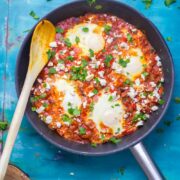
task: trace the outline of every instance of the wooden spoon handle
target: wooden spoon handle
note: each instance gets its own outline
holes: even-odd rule
[[[32,86],[34,81],[33,82],[32,78],[29,73],[28,73],[26,77],[25,82],[16,107],[14,114],[9,130],[5,145],[0,161],[0,180],[3,180],[6,172],[9,160],[14,143],[20,127],[21,123],[26,107],[28,101]]]

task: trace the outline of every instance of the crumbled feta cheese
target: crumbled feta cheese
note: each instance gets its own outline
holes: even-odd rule
[[[57,129],[58,128],[62,127],[61,126],[61,123],[60,122],[56,122]]]
[[[112,43],[113,39],[114,38],[108,38],[107,40],[107,44],[108,42],[109,44]]]
[[[104,71],[99,71],[98,73],[101,78],[105,77],[104,76]]]
[[[69,126],[71,124],[68,122],[64,122],[65,125]]]
[[[83,104],[83,108],[86,108],[87,104],[87,101],[84,101]]]
[[[151,110],[154,111],[158,110],[158,106],[153,106],[152,105]]]
[[[59,60],[59,54],[57,52],[55,55],[55,59],[58,60]]]
[[[150,82],[150,84],[152,87],[156,87],[156,84],[154,82]]]
[[[94,74],[89,74],[88,76],[87,74],[86,81],[90,81],[94,78]]]
[[[143,126],[144,122],[143,121],[139,121],[136,123],[136,127]]]
[[[40,83],[42,83],[42,79],[38,78],[37,81]]]
[[[37,109],[36,110],[37,113],[42,113],[44,111],[45,107],[44,106],[41,106]]]
[[[138,30],[134,28],[135,29],[131,29],[132,32],[136,32]]]
[[[99,79],[101,86],[106,86],[106,80],[104,79],[99,78],[101,79]]]
[[[46,82],[45,85],[45,89],[48,90],[50,89],[50,87],[49,83]]]
[[[160,81],[163,82],[164,82],[164,78],[162,77]]]
[[[129,92],[126,94],[130,95],[128,96],[131,97],[133,100],[134,98],[137,94],[137,93],[134,88],[130,87]]]
[[[153,91],[153,96],[157,98],[159,101],[160,97],[160,96],[158,92],[158,88],[154,88],[156,89]]]
[[[91,91],[88,95],[88,97],[90,97],[94,96],[94,93],[92,92]]]
[[[53,66],[53,62],[51,60],[48,64],[48,66]]]
[[[46,123],[49,124],[52,122],[52,117],[51,116],[47,116],[45,120]]]
[[[120,42],[120,47],[123,48],[125,48],[127,51],[129,48],[129,47],[127,43],[123,42],[121,44]]]
[[[49,46],[53,48],[57,47],[57,44],[54,40],[54,42],[50,42]]]
[[[70,51],[70,55],[72,56],[76,53],[74,51]]]
[[[141,111],[142,108],[141,107],[138,103],[136,106],[137,111]]]
[[[136,87],[137,86],[141,85],[140,84],[140,81],[139,78],[135,80]]]
[[[123,117],[126,118],[124,119],[128,118],[129,115],[126,113],[126,115],[125,113]]]
[[[157,61],[157,66],[160,66],[158,67],[162,66],[162,63],[160,61]]]
[[[155,59],[156,61],[160,61],[161,60],[159,56],[156,56]]]

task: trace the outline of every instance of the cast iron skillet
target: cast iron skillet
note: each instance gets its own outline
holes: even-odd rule
[[[161,179],[161,177],[154,165],[147,154],[142,144],[138,143],[151,132],[162,118],[168,106],[170,101],[173,88],[174,80],[174,72],[172,58],[167,46],[160,33],[155,26],[151,22],[138,12],[134,9],[122,3],[110,0],[96,0],[97,4],[101,4],[103,8],[100,10],[96,10],[93,5],[89,6],[87,2],[80,0],[59,7],[48,14],[42,19],[48,19],[54,24],[58,23],[58,22],[73,16],[79,16],[83,15],[88,12],[99,13],[108,13],[113,14],[117,16],[134,25],[145,32],[150,42],[160,56],[162,60],[162,64],[164,72],[165,83],[164,84],[165,94],[164,92],[163,99],[165,100],[165,104],[159,108],[159,110],[151,115],[150,119],[145,123],[143,127],[138,130],[134,133],[123,138],[120,144],[116,145],[109,143],[97,146],[96,148],[91,147],[89,144],[85,145],[80,144],[66,140],[58,135],[57,133],[49,129],[38,117],[36,113],[31,111],[31,105],[29,100],[27,105],[26,114],[29,120],[32,125],[40,135],[44,137],[46,140],[60,148],[69,152],[84,155],[88,155],[95,156],[111,154],[117,152],[121,151],[127,148],[131,148],[131,150],[149,178],[154,179]],[[25,78],[28,66],[29,59],[29,55],[30,43],[33,30],[27,35],[20,49],[19,54],[17,59],[16,72],[16,87],[17,93],[19,96]]]

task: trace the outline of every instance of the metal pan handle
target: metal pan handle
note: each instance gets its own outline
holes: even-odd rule
[[[148,178],[150,180],[163,180],[165,179],[154,162],[153,161],[146,150],[143,144],[141,142],[132,147],[130,149],[135,158],[138,162],[141,167]]]

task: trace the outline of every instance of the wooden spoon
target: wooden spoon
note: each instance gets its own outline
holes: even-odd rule
[[[3,180],[4,177],[6,172],[7,167],[11,153],[17,134],[18,133],[25,110],[33,84],[36,79],[38,75],[46,64],[48,60],[47,54],[46,53],[49,48],[49,43],[53,41],[54,41],[55,35],[55,29],[54,25],[50,22],[46,20],[43,20],[37,25],[33,34],[30,49],[30,59],[28,69],[23,87],[14,114],[10,127],[8,134],[3,152],[0,161],[0,180]]]

